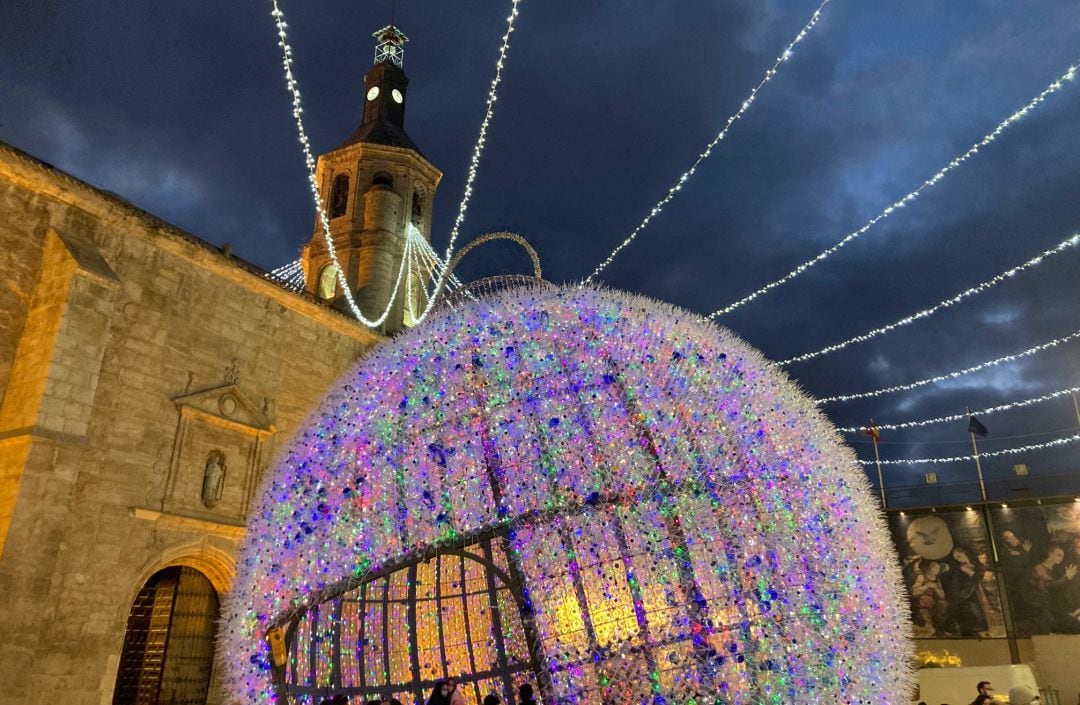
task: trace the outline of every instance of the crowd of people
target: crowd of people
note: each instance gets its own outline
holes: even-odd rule
[[[457,680],[450,677],[450,679],[436,681],[430,696],[426,701],[426,705],[466,705],[467,699],[464,695]],[[529,683],[525,683],[518,687],[518,696],[517,705],[536,705],[533,688]],[[496,694],[492,693],[485,696],[482,705],[502,705],[502,699]]]
[[[430,695],[426,701],[426,705],[468,705],[468,699],[465,695],[458,679],[451,678],[436,681]],[[537,705],[533,688],[529,683],[522,683],[518,689],[518,697],[516,705]],[[343,694],[339,694],[320,701],[319,705],[350,705],[351,701],[349,697]],[[367,700],[363,705],[402,705],[401,700],[391,698]],[[482,705],[504,705],[501,697],[493,692],[485,696]]]
[[[1008,705],[1041,705],[1041,697],[1038,691],[1028,685],[1018,685],[1011,688],[1008,695]],[[992,705],[1002,702],[994,698],[994,689],[989,681],[980,681],[977,685],[977,696],[969,705]],[[917,705],[928,705],[927,701],[919,701]],[[949,705],[947,702],[940,705]]]
[[[1020,684],[1009,689],[1008,700],[1009,705],[1039,705],[1041,698],[1037,690],[1029,686]],[[991,705],[995,702],[994,689],[989,681],[980,681],[977,685],[977,696],[970,705]]]

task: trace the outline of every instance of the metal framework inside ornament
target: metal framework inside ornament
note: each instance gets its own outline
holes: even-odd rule
[[[544,280],[538,253],[524,237],[516,233],[502,231],[484,234],[469,243],[455,254],[448,263],[445,277],[448,279],[462,259],[474,249],[486,243],[501,240],[511,241],[519,245],[529,257],[532,268],[532,274],[505,274],[486,277],[466,283],[452,292],[444,290],[439,293],[434,310],[444,307],[455,308],[481,297],[495,296],[502,292],[522,287],[548,287],[553,286]]]

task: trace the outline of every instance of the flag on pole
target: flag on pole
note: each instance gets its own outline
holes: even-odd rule
[[[871,419],[870,425],[862,430],[862,434],[872,438],[875,445],[880,442],[880,431],[873,419]]]
[[[968,432],[985,438],[988,434],[988,429],[973,415],[969,415]]]

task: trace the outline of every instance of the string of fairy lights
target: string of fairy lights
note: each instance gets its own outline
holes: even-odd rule
[[[1028,103],[1008,117],[962,154],[953,159],[915,189],[890,205],[858,229],[849,233],[837,243],[799,265],[783,276],[764,285],[753,292],[711,313],[708,317],[712,319],[728,314],[774,289],[794,279],[831,256],[867,232],[880,222],[916,200],[923,192],[939,183],[951,172],[997,140],[1011,126],[1019,122],[1075,78],[1080,65],[1074,64]]]
[[[310,671],[305,686],[329,685],[336,670],[334,629],[316,609],[388,566],[490,531],[505,531],[508,551],[520,563],[535,647],[556,643],[566,650],[548,653],[551,668],[535,674],[556,699],[700,701],[722,692],[774,692],[776,702],[858,701],[908,689],[910,674],[893,666],[911,661],[905,630],[907,607],[891,549],[858,463],[813,410],[815,404],[776,368],[726,330],[630,295],[575,288],[519,290],[461,316],[447,314],[370,354],[326,400],[270,476],[241,551],[236,591],[225,604],[223,637],[234,691],[256,702],[271,702],[271,647],[262,636],[292,621]],[[520,0],[514,0],[479,135],[445,256],[440,258],[419,231],[408,226],[396,282],[382,321],[400,294],[416,323],[428,316],[443,288],[460,286],[450,270],[455,244],[471,197]],[[1075,76],[1074,68],[919,187],[821,255],[708,318],[715,319],[801,274],[918,197]],[[851,339],[781,362],[781,366],[827,354],[904,326],[968,299],[1078,244],[1076,235],[1024,263],[922,311]],[[820,18],[826,0],[698,160],[587,281],[599,274],[681,190]],[[917,382],[817,400],[817,406],[917,389],[1036,354],[1079,338],[1078,331],[1027,350]],[[332,259],[337,262],[316,182],[282,14],[273,0],[287,80],[319,219]],[[1080,434],[981,454],[987,458],[1032,452],[1079,442]],[[1075,387],[988,408],[984,414],[1023,408],[1074,393]],[[621,692],[580,665],[630,676]],[[884,465],[966,462],[973,456],[880,461]],[[687,624],[725,641],[705,654]],[[703,467],[700,445],[723,449],[720,467]],[[890,424],[897,430],[956,420],[966,414]],[[792,466],[814,466],[817,483],[793,481]],[[409,646],[384,662],[391,672],[413,659]],[[376,325],[361,316],[338,266],[338,279],[354,314],[366,325]],[[295,265],[271,273],[282,282],[296,281]],[[687,645],[686,650],[651,651],[656,644]],[[747,589],[729,589],[741,577]]]
[[[722,129],[697,157],[691,166],[675,182],[657,204],[653,206],[636,228],[596,268],[585,280],[586,284],[592,282],[618,255],[621,251],[632,243],[636,238],[678,193],[725,138],[733,125],[746,113],[756,100],[759,92],[777,75],[781,66],[793,56],[795,47],[806,38],[819,21],[826,6],[831,0],[823,0],[802,29],[780,54],[761,80],[751,91],[735,113],[730,116]]]
[[[977,372],[1006,363],[1013,362],[1042,352],[1080,338],[1080,329],[1068,335],[1040,344],[1018,353],[1007,355],[987,361],[959,370],[903,384],[886,387],[864,392],[836,395],[817,399],[815,403],[820,406],[837,402],[845,402],[876,397],[899,392],[910,391],[925,386],[959,378]]]
[[[1045,442],[987,452],[980,452],[978,456],[980,459],[1023,454],[1080,442],[1080,433],[1071,436],[1060,438]],[[865,466],[872,466],[877,464],[886,465],[936,464],[945,463],[972,462],[976,456],[972,454],[966,455],[943,457],[931,457],[895,460],[860,460],[859,463]]]
[[[305,280],[302,261],[301,258],[293,261],[272,270],[266,274],[266,278],[276,281],[287,288],[295,292],[302,291],[305,287]]]
[[[450,261],[469,206],[493,115],[516,18],[519,14],[520,0],[512,1],[478,135],[469,162],[463,195],[453,222],[445,255],[439,258],[424,237],[407,236],[398,275],[385,310],[374,320],[365,317],[356,303],[338,261],[315,177],[315,163],[303,124],[301,97],[293,70],[292,50],[288,43],[284,16],[276,0],[272,0],[288,90],[293,98],[293,110],[319,223],[345,299],[355,318],[374,328],[385,322],[399,294],[407,298],[406,305],[414,324],[422,322],[433,308],[444,288],[455,289],[461,285],[444,264]],[[780,277],[708,315],[710,320],[726,315],[803,274],[914,201],[1028,115],[1075,78],[1079,65],[1075,63],[1031,100],[914,189],[830,247]],[[793,57],[795,49],[817,25],[830,0],[823,0],[794,39],[789,43],[725,125],[631,233],[585,279],[586,284],[594,280],[624,249],[630,245],[681,191],[756,100],[761,90],[778,74],[781,66]],[[1027,261],[937,303],[882,326],[844,340],[775,363],[781,367],[818,358],[912,324],[984,292],[1080,243],[1080,232]],[[1032,355],[1076,338],[1077,333],[1033,347],[1016,355],[1008,355],[947,374],[866,392],[825,397],[817,401],[818,405],[871,398],[939,383]],[[304,275],[296,262],[271,272],[272,277],[294,290]],[[1020,408],[1036,402],[1027,400],[991,407],[997,410]],[[927,420],[899,427],[911,428],[932,423]],[[416,293],[420,287],[425,291],[422,298]],[[426,282],[434,284],[429,293]]]
[[[447,262],[451,259],[456,241],[465,218],[467,209],[473,192],[473,185],[477,176],[481,159],[487,139],[487,134],[494,112],[498,88],[502,80],[502,74],[508,54],[510,38],[514,30],[515,21],[519,14],[519,7],[521,0],[511,0],[511,10],[506,19],[506,28],[500,42],[495,72],[487,96],[484,115],[479,128],[479,133],[470,158],[463,195],[450,233],[448,245],[444,257]]]
[[[938,312],[984,292],[997,285],[1007,281],[1024,271],[1035,267],[1052,257],[1080,244],[1080,233],[1077,233],[1023,263],[998,274],[990,279],[964,290],[931,306],[903,317],[893,322],[812,352],[803,353],[776,363],[780,368],[794,363],[807,361],[824,355],[842,350],[852,345],[868,341],[881,335],[929,317]]]
[[[897,423],[874,423],[870,426],[851,426],[838,428],[841,432],[874,434],[875,442],[881,430],[901,430],[959,421],[978,416],[982,417],[1001,412],[1024,408],[1067,396],[1072,396],[1075,404],[1080,387],[1070,387],[1038,396],[988,407],[980,410]],[[951,463],[1027,453],[1069,445],[1080,439],[1080,434],[1045,442],[962,456],[891,459],[859,460],[861,464],[868,466],[877,465],[895,466],[934,463]],[[1000,364],[1013,361],[1071,341],[1080,336],[1080,330],[1070,335],[1051,341],[1014,355],[1005,356],[958,371],[908,384],[844,397],[835,397],[818,400],[817,404],[861,398],[910,389],[955,378]],[[1080,405],[1075,409],[1080,419]],[[918,445],[913,442],[908,445]]]
[[[1080,393],[1080,387],[1070,387],[1035,397],[984,408],[979,410],[910,421],[891,423],[874,423],[874,427],[880,431],[887,430],[901,430],[966,420],[972,415],[983,417],[1006,411],[1023,408],[1074,394]],[[868,425],[839,427],[840,432],[851,433],[861,433],[870,429]]]
[[[1078,65],[1074,64],[1024,107],[1010,116],[959,157],[955,158],[921,185],[836,244],[782,277],[771,282],[709,316],[715,318],[730,312],[793,279],[866,232],[878,222],[914,200],[924,190],[940,182],[948,173],[998,138],[1009,126],[1017,122],[1076,77]],[[809,360],[861,343],[896,329],[910,325],[983,292],[1014,277],[1021,272],[1040,265],[1047,259],[1075,247],[1080,241],[1079,232],[1021,264],[935,304],[888,324],[814,351],[801,354],[777,363],[778,368]],[[893,393],[909,391],[925,386],[951,380],[1039,353],[1075,339],[1079,332],[1050,341],[1013,355],[1004,356],[952,372],[908,383],[860,393],[830,396],[816,400],[819,405],[871,398]],[[999,405],[976,413],[983,414],[1021,408],[1076,392],[1074,388],[1033,398]],[[1066,445],[1072,441],[1067,438],[982,454],[981,457],[994,457],[1029,452]],[[874,425],[879,430],[890,428],[912,428],[967,418],[970,414],[964,413],[902,424]],[[972,461],[974,456],[959,456],[954,458],[922,458],[879,461],[883,465],[909,465],[933,462],[949,462]],[[878,464],[876,460],[860,462],[866,465]],[[856,432],[851,426],[842,431]]]
[[[277,29],[287,87],[292,99],[292,111],[304,157],[309,185],[323,239],[334,268],[338,283],[351,312],[360,322],[369,327],[376,328],[386,320],[397,298],[408,258],[403,255],[397,278],[387,305],[381,315],[374,319],[368,319],[363,313],[355,300],[343,268],[339,262],[316,175],[316,163],[304,125],[302,99],[293,68],[293,50],[288,41],[285,18],[277,0],[271,0],[273,18]],[[405,246],[406,254],[410,246],[408,239]]]
[[[416,238],[412,253],[412,260],[409,266],[409,278],[407,284],[409,295],[406,305],[413,323],[418,321],[429,301],[431,302],[433,293],[427,290],[426,281],[436,282],[443,277],[447,276],[444,288],[447,296],[463,286],[459,278],[448,271],[447,263],[440,258],[425,238]]]
[[[446,268],[446,264],[417,229],[410,224],[409,229],[410,246],[406,274],[405,292],[419,291],[421,286],[425,288],[424,295],[429,297],[425,282],[433,282],[441,276]],[[267,273],[266,277],[295,292],[304,291],[306,283],[302,259],[298,258]],[[449,294],[464,286],[459,277],[452,274],[448,277],[443,290]],[[413,295],[409,305],[417,316],[424,306],[417,305]]]
[[[365,316],[357,303],[338,259],[326,212],[316,176],[316,163],[303,121],[302,98],[293,65],[293,50],[288,40],[285,16],[277,0],[271,0],[273,17],[277,31],[287,89],[292,98],[292,112],[303,154],[313,201],[325,245],[347,305],[356,319],[368,327],[377,328],[387,320],[399,296],[405,297],[403,290],[411,290],[409,283],[420,273],[409,265],[413,262],[412,249],[427,240],[407,234],[398,273],[385,308],[377,318],[370,319]],[[521,0],[512,0],[511,11],[507,19],[507,29],[501,40],[495,75],[488,94],[485,112],[469,166],[465,190],[451,234],[445,260],[449,260],[469,203],[485,144],[509,47],[509,41]],[[444,267],[435,267],[440,273],[421,313],[414,318],[418,324],[430,313],[447,282],[449,271]],[[287,264],[284,268],[295,282],[295,270]]]
[[[460,232],[473,191],[473,185],[477,176],[480,162],[487,140],[487,134],[494,112],[494,107],[498,97],[498,88],[501,82],[510,44],[510,37],[514,30],[515,21],[519,14],[519,7],[521,0],[511,0],[511,9],[506,19],[506,29],[501,39],[495,73],[490,86],[485,105],[485,112],[480,126],[479,133],[470,158],[463,195],[451,230],[448,245],[442,260],[449,264],[453,256],[456,240]],[[415,318],[417,323],[422,322],[431,313],[444,289],[451,274],[449,268],[442,268],[436,278],[431,292],[422,311]]]

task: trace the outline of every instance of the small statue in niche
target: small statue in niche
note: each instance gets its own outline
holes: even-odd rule
[[[207,508],[213,508],[221,499],[224,487],[226,468],[224,455],[219,451],[214,451],[209,454],[205,467],[202,488],[202,501]]]

